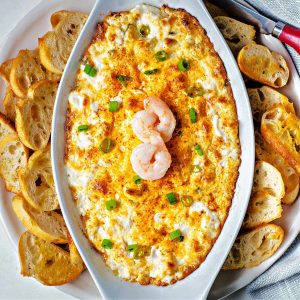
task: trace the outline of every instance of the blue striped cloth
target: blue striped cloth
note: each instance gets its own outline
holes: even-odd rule
[[[264,273],[241,291],[227,298],[241,300],[246,299],[273,300],[300,299],[300,234],[284,255],[271,267]],[[279,18],[283,21],[300,28],[300,0],[247,0],[247,1],[265,15],[275,19]],[[293,59],[299,74],[300,74],[300,56],[295,50],[290,47],[287,47]]]

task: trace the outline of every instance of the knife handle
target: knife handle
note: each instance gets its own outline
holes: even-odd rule
[[[300,54],[300,29],[293,27],[289,25],[283,24],[285,23],[278,22],[274,30],[274,34],[277,35],[279,40],[291,46],[292,47]]]

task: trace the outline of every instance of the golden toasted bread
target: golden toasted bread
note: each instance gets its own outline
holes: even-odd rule
[[[283,229],[279,226],[272,224],[266,224],[251,231],[245,234],[238,236],[223,266],[223,270],[233,270],[243,268],[249,268],[254,267],[260,264],[273,255],[277,250],[281,244],[284,237],[284,233]]]
[[[7,135],[12,134],[16,134],[16,132],[13,126],[9,120],[7,119],[5,115],[0,112],[0,139],[1,139]]]
[[[246,24],[226,16],[216,16],[214,20],[228,44],[234,55],[237,55],[238,53],[244,46],[249,44],[254,41],[256,32],[253,26]]]
[[[3,101],[3,104],[6,115],[12,122],[15,122],[16,110],[16,104],[20,98],[15,95],[10,87],[7,87],[5,97]]]
[[[20,193],[20,186],[18,178],[18,170],[26,166],[29,154],[28,150],[20,141],[17,135],[15,133],[4,136],[6,137],[1,138],[0,143],[0,173],[3,178],[5,182],[6,188],[8,191],[13,192],[17,194]]]
[[[39,81],[44,79],[55,80],[59,80],[60,76],[58,76],[50,72],[45,70],[40,61],[38,49],[33,50],[20,50],[17,56],[13,61],[13,62],[10,74],[10,81],[11,87],[14,93],[19,97],[23,98],[27,97],[27,92],[31,85]]]
[[[254,182],[251,196],[245,218],[243,222],[243,228],[249,229],[254,228],[263,224],[268,223],[278,218],[280,218],[282,213],[281,200],[284,195],[284,184],[280,173],[277,169],[267,162],[260,161],[256,163],[255,170]]]
[[[38,210],[43,211],[50,211],[59,208],[58,200],[55,191],[53,178],[52,173],[50,153],[50,148],[49,146],[44,149],[36,151],[29,159],[27,165],[24,169],[19,171],[19,179],[21,187],[22,195],[32,206]]]
[[[53,27],[54,25],[53,31],[46,33],[43,37],[39,39],[39,52],[41,61],[45,68],[54,73],[61,75],[67,62],[69,56],[78,36],[87,18],[86,14],[76,12],[74,13],[63,11],[55,13],[51,17],[51,23]]]
[[[271,164],[278,169],[281,174],[284,184],[285,190],[285,194],[281,201],[285,204],[292,204],[296,199],[299,191],[299,187],[300,181],[299,176],[295,170],[287,164],[281,156],[276,152],[272,150],[268,144],[264,142],[262,137],[260,133],[260,130],[256,129],[255,132],[255,137],[256,147],[255,145],[256,159],[258,160],[265,161]]]
[[[265,140],[273,150],[280,154],[289,165],[293,168],[300,174],[300,121],[295,114],[287,112],[282,105],[278,105],[265,113],[262,118],[261,127],[261,131],[262,135]]]
[[[294,107],[293,105],[286,96],[271,88],[267,86],[264,86],[260,88],[248,88],[247,90],[249,97],[253,115],[254,121],[258,124],[260,124],[262,116],[265,112],[273,107],[278,104],[282,104],[288,112],[295,113]]]
[[[67,229],[62,215],[58,213],[53,211],[45,212],[37,210],[33,207],[21,196],[15,196],[12,201],[12,206],[14,211],[18,218],[22,223],[31,233],[40,238],[53,243],[58,244],[64,244],[68,242],[67,233]]]
[[[79,268],[84,269],[85,269],[85,266],[83,261],[75,245],[71,236],[68,231],[67,238],[68,236],[68,243],[70,255],[70,257],[72,264],[77,265],[78,265]]]
[[[205,0],[204,3],[204,4],[206,7],[208,11],[213,18],[219,16],[228,16],[227,12],[218,6],[213,4],[208,1]]]
[[[273,87],[278,88],[286,85],[289,77],[289,71],[288,66],[284,58],[280,54],[276,52],[271,52],[266,46],[255,44],[257,43],[252,43],[243,47],[240,51],[237,58],[238,64],[240,69],[245,75],[254,80]]]
[[[28,276],[33,277],[42,283],[42,284],[52,286],[66,284],[76,279],[84,269],[76,264],[72,264],[69,253],[58,246],[35,236],[27,230],[20,236],[18,249],[21,268],[21,274],[24,276]]]
[[[31,86],[28,92],[28,98],[18,101],[16,109],[16,128],[21,141],[28,147],[34,150],[38,150],[46,147],[50,138],[52,117],[53,109],[58,83],[54,81],[42,80]]]
[[[8,60],[1,64],[0,69],[0,76],[6,83],[9,87],[10,81],[10,74],[14,59],[8,59]]]

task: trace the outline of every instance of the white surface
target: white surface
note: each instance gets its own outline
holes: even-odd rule
[[[8,239],[7,235],[3,233],[4,229],[0,221],[0,245],[1,249],[0,262],[0,284],[1,290],[0,295],[0,299],[74,299],[73,297],[63,294],[53,287],[45,287],[41,285],[33,279],[27,278],[22,278],[19,274],[19,267],[17,255]],[[2,42],[5,34],[10,31],[29,10],[40,1],[38,0],[1,0],[0,10],[1,14],[0,25],[0,47],[6,46]],[[287,88],[284,92],[295,102],[297,102],[297,112],[299,113],[300,98],[295,95],[295,88],[298,83],[299,87],[299,78],[295,75]],[[299,229],[298,222],[291,223],[284,221],[284,225],[287,230],[290,237],[294,235]],[[280,256],[289,243],[285,242],[285,247],[280,249],[277,256]],[[292,209],[296,214],[296,211],[300,212],[298,205],[295,205]],[[21,230],[19,224],[18,224],[12,229]],[[292,219],[299,218],[299,215],[295,214]],[[281,51],[285,51],[278,43],[277,47],[280,47]],[[10,200],[5,198],[0,200],[6,202]],[[260,274],[266,267],[264,264],[263,270],[258,270]],[[235,297],[231,299],[242,299],[239,297]],[[228,274],[227,278],[232,278],[232,276]],[[82,289],[87,289],[83,284]],[[17,52],[18,48],[14,50]]]
[[[94,36],[97,23],[107,14],[111,11],[124,11],[144,2],[143,0],[133,0],[129,1],[115,0],[106,1],[100,0],[94,7],[86,24],[80,35],[67,64],[58,89],[54,111],[54,116],[52,126],[52,140],[51,145],[52,167],[56,189],[60,202],[60,206],[71,235],[103,298],[112,299],[201,299],[205,298],[225,259],[238,232],[248,205],[248,201],[252,187],[254,160],[254,137],[252,115],[247,94],[242,77],[239,71],[235,60],[230,50],[201,1],[191,0],[146,0],[148,4],[159,6],[165,3],[174,8],[183,8],[196,17],[202,24],[225,66],[235,99],[239,123],[239,134],[242,151],[238,178],[235,193],[230,211],[221,233],[209,254],[199,268],[183,280],[171,286],[159,287],[151,285],[143,286],[126,282],[114,276],[111,271],[107,270],[103,261],[99,259],[99,255],[91,245],[83,232],[80,216],[69,189],[66,173],[63,163],[65,138],[64,133],[68,96],[74,84],[78,68],[78,64],[86,48]],[[82,9],[84,4],[73,0],[72,4],[78,3]],[[15,31],[13,35],[18,35],[22,31]],[[30,17],[35,16],[39,12],[33,12]],[[4,54],[9,51],[10,42]],[[30,26],[31,21],[23,24]],[[64,0],[65,6],[69,2]]]

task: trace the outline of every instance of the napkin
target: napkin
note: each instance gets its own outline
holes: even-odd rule
[[[280,300],[281,299],[300,299],[300,234],[286,252],[276,263],[239,293],[238,299]],[[300,28],[300,0],[249,0],[247,2],[256,8],[262,13],[267,16],[274,19],[278,19]],[[288,46],[287,48],[295,64],[299,74],[300,74],[300,56],[295,50]],[[229,298],[236,299],[234,294]]]

